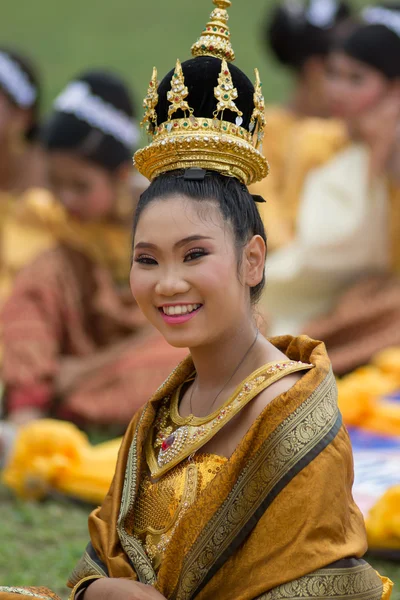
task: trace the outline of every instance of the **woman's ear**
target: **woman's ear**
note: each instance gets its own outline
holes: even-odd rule
[[[259,284],[262,280],[264,273],[266,254],[266,245],[263,239],[260,235],[254,235],[246,246],[244,252],[244,270],[245,268],[244,277],[245,283],[250,287],[254,287]]]

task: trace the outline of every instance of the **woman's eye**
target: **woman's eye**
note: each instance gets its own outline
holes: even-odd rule
[[[325,71],[325,75],[327,79],[332,80],[336,79],[339,75],[336,70],[331,67],[328,66]]]
[[[207,255],[208,253],[203,249],[191,249],[185,256],[184,262],[189,262],[197,259]]]
[[[148,255],[140,255],[136,257],[135,257],[134,261],[140,264],[149,265],[155,265],[157,264],[156,260],[152,257]]]
[[[350,79],[351,83],[358,85],[360,85],[364,83],[364,77],[362,74],[354,73],[350,76]]]

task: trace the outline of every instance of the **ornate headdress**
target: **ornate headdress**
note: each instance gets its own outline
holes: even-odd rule
[[[216,171],[225,175],[235,177],[247,185],[262,179],[268,174],[268,164],[260,150],[263,140],[265,120],[265,105],[258,70],[255,70],[256,78],[254,97],[254,109],[248,129],[242,127],[243,115],[235,103],[238,97],[238,91],[234,85],[228,63],[234,60],[235,56],[230,41],[227,9],[231,4],[230,0],[212,0],[216,7],[211,14],[210,19],[197,42],[192,47],[193,57],[208,56],[221,59],[221,68],[214,92],[216,108],[211,119],[195,113],[190,106],[189,91],[186,85],[181,63],[177,60],[167,98],[169,103],[167,120],[162,123],[157,123],[158,86],[157,71],[154,67],[147,95],[144,101],[145,115],[143,121],[152,140],[149,145],[135,153],[134,162],[140,173],[151,180],[163,173],[177,169],[196,167]],[[236,114],[235,124],[224,119],[224,110]],[[178,111],[184,114],[184,118],[173,118]]]

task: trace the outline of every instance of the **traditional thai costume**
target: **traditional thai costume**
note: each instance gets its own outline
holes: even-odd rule
[[[204,418],[180,415],[181,395],[196,374],[191,356],[181,363],[133,419],[122,442],[113,483],[101,507],[94,511],[89,519],[90,543],[68,582],[73,589],[71,598],[76,598],[95,580],[102,577],[123,578],[154,586],[168,600],[232,600],[254,600],[282,598],[354,598],[376,600],[389,597],[391,583],[380,576],[361,558],[367,549],[363,519],[351,496],[353,473],[351,446],[337,406],[337,388],[324,345],[305,337],[293,338],[289,336],[271,341],[288,359],[263,365],[244,379],[222,406]],[[155,137],[150,145],[136,153],[135,161],[140,171],[152,179],[166,171],[175,171],[177,163],[191,177],[208,168],[238,179],[245,185],[264,177],[267,163],[257,148],[261,145],[264,105],[257,72],[254,109],[247,120],[249,130],[242,128],[242,116],[235,102],[240,92],[232,77],[238,70],[226,62],[233,59],[227,24],[228,0],[214,0],[215,8],[203,34],[192,50],[196,58],[189,62],[189,68],[220,69],[215,95],[217,108],[212,119],[196,115],[189,105],[190,94],[185,82],[186,63],[177,62],[171,81],[169,120],[152,128]],[[255,421],[229,458],[204,451],[208,442],[266,388],[293,372],[303,375],[291,389],[273,399]],[[155,122],[158,97],[157,74],[154,70],[145,104],[147,122]],[[25,594],[24,589],[1,588],[0,600],[10,600]],[[219,109],[234,112],[234,122],[219,118]],[[187,112],[180,118],[172,116],[180,108]]]

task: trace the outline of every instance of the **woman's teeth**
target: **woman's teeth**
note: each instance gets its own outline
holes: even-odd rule
[[[163,313],[170,316],[177,315],[181,315],[190,313],[196,310],[201,307],[201,304],[189,304],[187,305],[166,306],[162,307]]]

